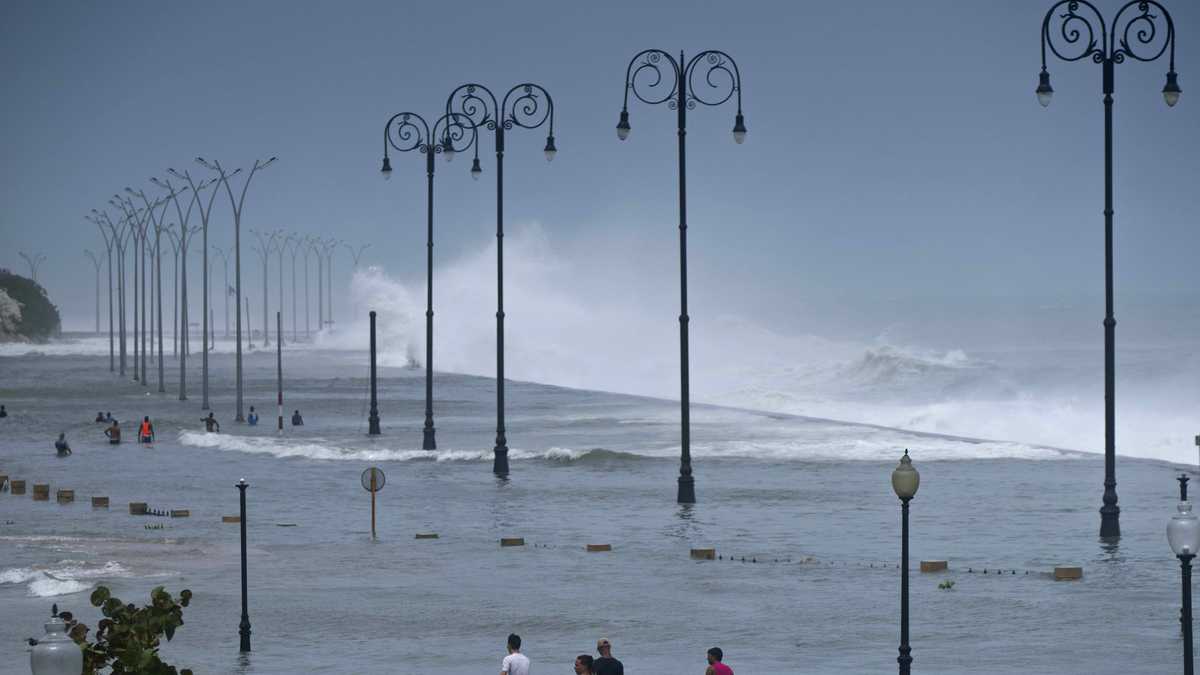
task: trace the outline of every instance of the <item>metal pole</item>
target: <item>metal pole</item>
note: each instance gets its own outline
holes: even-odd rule
[[[109,298],[108,305],[109,327],[110,365],[110,372],[115,371],[114,321],[113,310],[113,281],[112,258],[112,248],[110,244],[107,255],[108,259],[107,267],[108,269],[108,276]]]
[[[371,525],[372,539],[376,539],[376,488],[377,490],[376,474],[374,470],[370,470],[371,516]]]
[[[681,393],[681,418],[682,422],[680,475],[678,481],[677,503],[687,504],[696,503],[694,482],[690,451],[690,395],[689,372],[689,319],[687,307],[687,242],[686,155],[686,132],[687,88],[681,73],[678,91],[678,130],[679,198],[680,270],[681,312],[679,317],[680,331]],[[680,52],[680,69],[684,68],[684,53]]]
[[[241,272],[240,257],[240,218],[235,210],[235,319],[236,343],[235,347],[236,383],[236,412],[235,421],[244,423],[243,406],[242,339],[242,313],[240,305],[242,304]],[[249,328],[248,299],[247,301],[246,323]]]
[[[909,645],[909,566],[908,562],[909,550],[909,498],[902,498],[902,549],[901,572],[901,633],[898,662],[900,675],[909,675],[911,671],[911,649]]]
[[[1194,671],[1193,652],[1191,585],[1191,561],[1195,556],[1191,554],[1178,555],[1181,563],[1182,572],[1183,622],[1184,657],[1184,675],[1193,675]]]
[[[242,611],[239,625],[240,645],[240,651],[244,653],[251,651],[250,637],[251,633],[251,626],[248,615],[247,553],[247,534],[246,491],[248,484],[242,478],[237,485],[240,493],[241,569],[241,591]]]
[[[373,436],[381,434],[377,400],[376,340],[376,312],[371,310],[369,314],[370,332],[370,398],[369,427],[368,434]],[[372,482],[375,476],[372,472]]]
[[[147,375],[147,348],[149,340],[149,335],[147,321],[147,309],[148,301],[146,269],[146,255],[148,243],[147,237],[148,231],[143,228],[142,239],[142,252],[140,256],[142,295],[141,332],[142,347],[141,352],[141,382],[144,386],[148,386]],[[147,214],[147,220],[152,219],[152,214]]]
[[[497,309],[496,315],[497,325],[497,426],[494,453],[494,474],[506,477],[509,473],[508,451],[504,415],[505,402],[504,379],[504,326],[503,293],[503,177],[504,131],[503,123],[496,123],[497,193]]]
[[[133,349],[132,353],[133,381],[140,381],[139,368],[139,347],[138,324],[139,300],[138,265],[139,254],[138,254],[140,238],[137,231],[138,226],[134,225],[132,246],[133,260],[133,288],[132,319]]]
[[[186,225],[182,225],[180,236],[180,251],[180,333],[179,358],[180,364],[179,401],[187,400],[186,391],[186,359],[188,351],[188,336],[189,332],[188,317],[187,279],[186,272],[188,229]]]
[[[433,420],[432,397],[433,359],[433,277],[432,273],[433,259],[433,199],[435,162],[433,152],[427,152],[427,300],[426,323],[426,371],[425,394],[425,418],[423,432],[423,450],[436,450],[435,428]]]
[[[1116,492],[1115,467],[1115,328],[1113,286],[1113,153],[1113,124],[1114,63],[1111,56],[1103,62],[1105,125],[1105,210],[1105,281],[1106,315],[1104,320],[1105,344],[1105,476],[1100,536],[1107,539],[1120,538],[1118,497]]]
[[[305,272],[304,276],[305,298],[305,313],[306,339],[311,340],[310,308],[309,285],[309,277],[310,277],[308,261],[308,249],[305,252]]]
[[[277,339],[276,343],[277,351],[277,394],[278,416],[278,423],[277,430],[280,435],[283,431],[283,390],[282,367],[282,339],[280,339],[282,327],[282,323],[281,312],[277,311],[276,315],[277,319]]]
[[[278,251],[278,293],[279,297],[278,306],[280,313],[284,304],[283,268],[284,270],[283,259],[284,249],[288,242],[285,240],[280,243]],[[277,342],[283,342],[284,338],[281,329],[281,325],[277,325]]]
[[[157,322],[158,344],[158,392],[165,393],[164,374],[164,349],[162,314],[162,290],[161,267],[161,239],[162,227],[157,227],[156,232],[156,241],[155,250],[156,262],[155,266],[157,293]]]

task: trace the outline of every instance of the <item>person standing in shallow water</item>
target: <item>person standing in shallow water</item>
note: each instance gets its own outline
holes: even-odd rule
[[[139,441],[144,444],[149,444],[154,442],[155,435],[152,423],[150,421],[148,416],[145,416],[140,426],[139,433]]]
[[[56,452],[58,457],[65,457],[70,456],[72,452],[65,438],[65,433],[61,433],[55,443]]]
[[[249,413],[247,421],[250,426],[256,426],[259,420],[259,417],[255,410],[254,406],[250,406]]]
[[[593,662],[593,673],[596,675],[624,675],[623,664],[611,654],[611,642],[606,638],[602,638],[597,641],[597,652],[601,655]]]
[[[718,647],[714,647],[707,650],[706,656],[708,665],[704,675],[733,675],[733,670],[722,662],[723,658],[723,651]]]
[[[8,417],[8,414],[6,409],[4,405],[0,405],[0,418],[4,418]]]
[[[105,429],[104,433],[108,439],[110,444],[119,444],[121,441],[121,432],[118,421],[113,418],[111,425]]]
[[[507,646],[508,654],[502,661],[501,675],[529,675],[530,671],[530,660],[524,655],[520,653],[521,639],[517,634],[509,634],[507,641]]]
[[[219,433],[219,424],[211,411],[207,417],[202,419],[205,425],[207,432],[214,433]]]
[[[304,423],[299,410],[295,410],[291,419],[292,426],[302,426]]]

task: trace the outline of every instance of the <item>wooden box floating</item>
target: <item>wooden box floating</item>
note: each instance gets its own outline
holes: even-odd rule
[[[613,550],[611,544],[586,544],[586,552],[609,552]]]
[[[190,517],[190,511],[185,509],[179,510],[170,510],[170,518],[185,518]]]
[[[32,497],[34,501],[48,501],[49,497],[49,484],[33,484],[33,490]]]
[[[129,515],[147,515],[147,504],[143,502],[131,502],[129,505]]]
[[[94,508],[109,508],[109,497],[99,497],[95,496],[91,498],[91,503]]]
[[[511,547],[524,546],[526,541],[522,538],[517,537],[515,538],[501,538],[500,543],[501,547]]]
[[[14,495],[24,495],[26,491],[26,481],[22,479],[12,479],[10,485],[11,493]]]
[[[415,535],[415,539],[438,539],[439,535],[436,533],[418,533]]]
[[[222,516],[221,523],[233,524],[237,524],[241,522],[240,516]]]
[[[1053,576],[1056,581],[1063,580],[1080,580],[1082,577],[1082,567],[1055,567],[1054,569]]]
[[[933,561],[920,561],[920,572],[925,573],[929,573],[943,571],[948,571],[948,562],[941,560],[935,560]]]
[[[694,549],[696,548],[690,550],[690,556],[692,559],[703,560],[715,560],[716,556],[715,548],[704,548]]]
[[[56,493],[56,499],[59,504],[65,504],[74,502],[75,496],[73,489],[59,489]]]

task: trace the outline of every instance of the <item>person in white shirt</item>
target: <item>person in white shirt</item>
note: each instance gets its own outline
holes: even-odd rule
[[[529,675],[530,671],[530,662],[529,658],[520,653],[521,639],[517,634],[509,634],[507,641],[507,647],[508,655],[503,659],[502,664],[501,675]]]

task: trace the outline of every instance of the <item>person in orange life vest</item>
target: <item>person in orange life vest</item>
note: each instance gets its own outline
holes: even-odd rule
[[[145,416],[139,428],[139,441],[144,444],[153,443],[155,434],[152,423],[150,421],[148,416]]]

